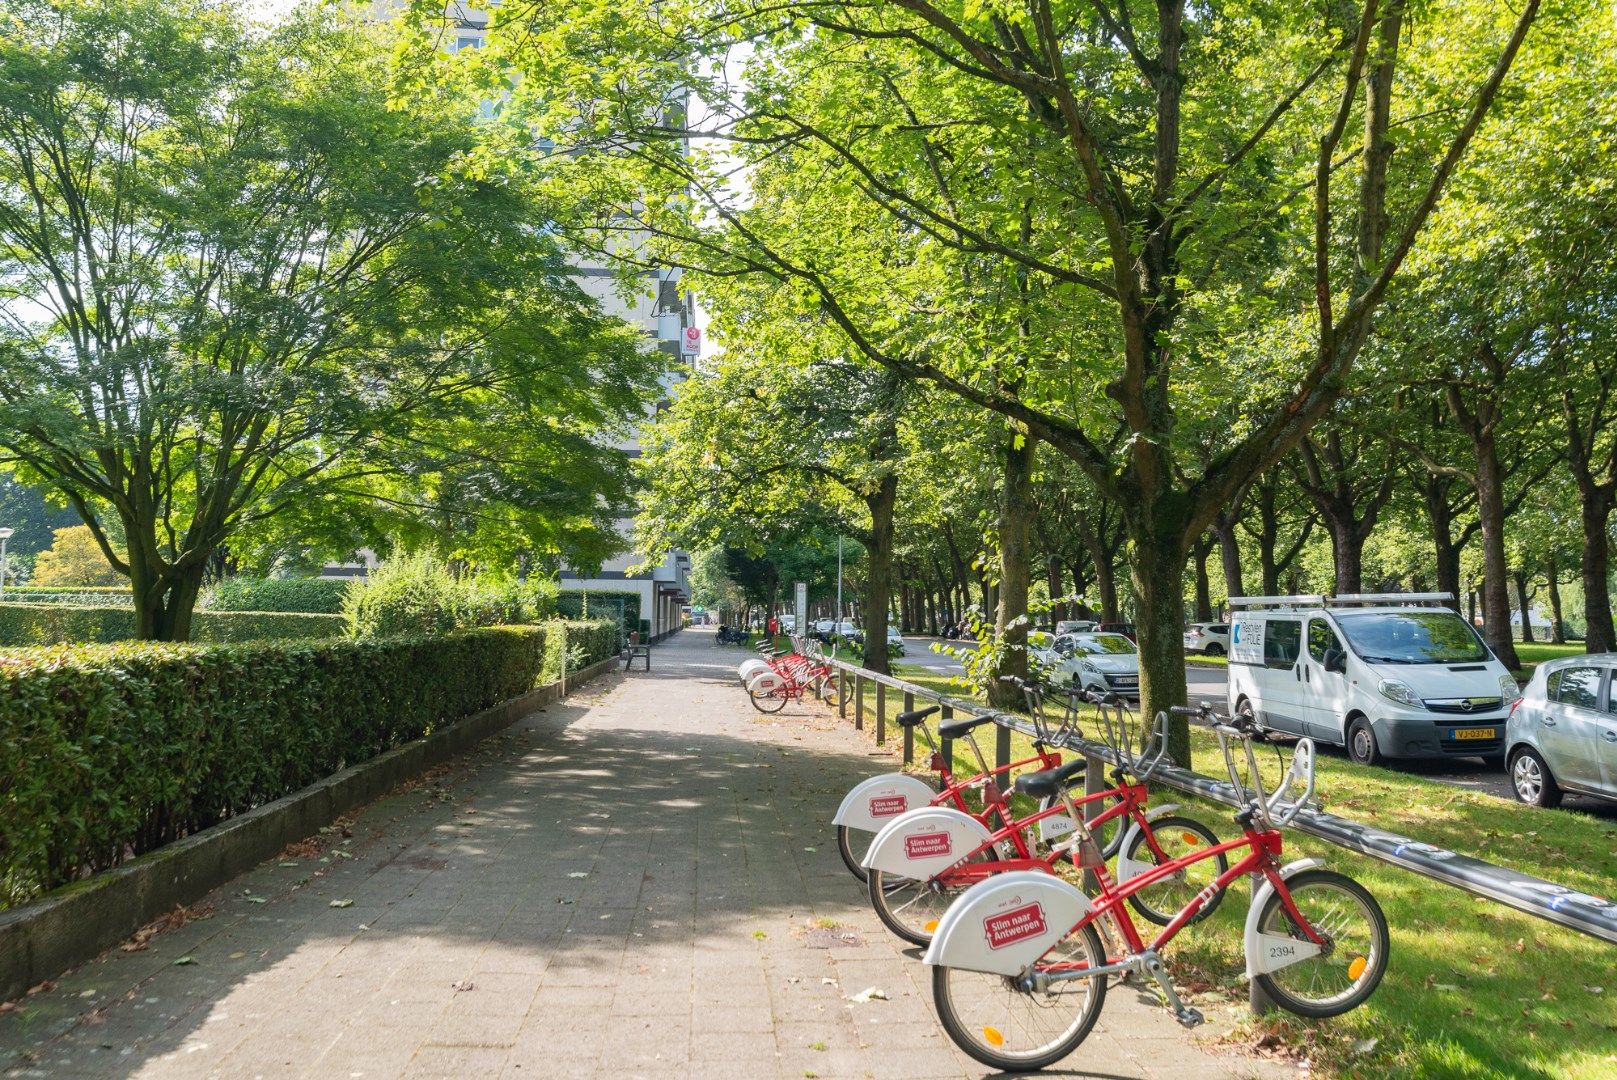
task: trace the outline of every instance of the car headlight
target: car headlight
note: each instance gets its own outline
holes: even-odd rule
[[[1378,685],[1378,690],[1383,696],[1392,701],[1413,708],[1424,708],[1423,704],[1410,687],[1401,681],[1390,679],[1381,679]]]
[[[1087,661],[1080,661],[1079,664],[1080,668],[1084,671],[1093,674],[1100,674],[1099,669],[1091,663]]]
[[[1499,686],[1503,702],[1507,704],[1521,697],[1522,691],[1515,678],[1507,674],[1499,677]]]

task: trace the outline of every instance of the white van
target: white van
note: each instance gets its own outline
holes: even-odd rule
[[[1384,758],[1498,757],[1504,749],[1505,727],[1511,704],[1520,695],[1517,683],[1466,621],[1447,605],[1448,593],[1233,598],[1228,673],[1229,709],[1249,712],[1266,728],[1345,746],[1352,760],[1371,765]]]

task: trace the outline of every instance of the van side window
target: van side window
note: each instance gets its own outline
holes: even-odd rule
[[[1300,653],[1302,625],[1300,620],[1282,619],[1271,619],[1266,624],[1264,638],[1264,653],[1265,665],[1269,667],[1289,669],[1293,667]]]
[[[1556,700],[1564,704],[1593,710],[1598,708],[1598,695],[1602,671],[1595,667],[1575,667],[1562,670]]]
[[[1331,626],[1323,619],[1316,618],[1310,621],[1308,631],[1308,648],[1310,656],[1315,660],[1324,664],[1328,650],[1342,651],[1340,642]]]

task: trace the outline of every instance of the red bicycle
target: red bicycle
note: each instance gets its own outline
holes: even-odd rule
[[[737,670],[753,706],[761,712],[772,713],[780,711],[788,701],[802,701],[805,694],[812,692],[834,705],[838,703],[838,688],[834,670],[825,662],[815,642],[798,651],[779,653],[768,652],[760,658],[743,662]]]
[[[1033,765],[1042,771],[1060,766],[1064,758],[1037,738],[1033,744],[1034,755],[996,767],[989,767],[969,725],[962,731],[980,768],[978,772],[961,779],[923,721],[941,710],[937,705],[899,713],[893,718],[900,728],[917,729],[930,752],[929,768],[935,775],[935,786],[915,775],[901,772],[884,774],[865,780],[849,791],[833,818],[838,850],[846,866],[861,882],[869,879],[862,862],[876,834],[892,820],[909,810],[930,806],[949,806],[986,824],[995,819],[1003,826],[1010,823],[998,778]],[[980,806],[972,806],[966,795],[980,790]],[[953,720],[943,726],[956,731]]]
[[[1114,884],[1098,865],[1099,895],[1094,898],[1049,873],[1007,873],[981,883],[961,895],[942,920],[924,961],[933,967],[934,1001],[945,1030],[966,1053],[991,1067],[1015,1072],[1042,1068],[1068,1055],[1085,1039],[1101,1013],[1109,975],[1129,973],[1155,980],[1180,1023],[1193,1027],[1204,1019],[1199,1011],[1183,1003],[1167,974],[1160,951],[1232,884],[1248,873],[1264,878],[1248,912],[1245,931],[1247,973],[1278,1006],[1305,1017],[1332,1017],[1361,1005],[1377,988],[1388,964],[1389,938],[1385,917],[1372,895],[1350,877],[1322,869],[1312,858],[1281,865],[1281,826],[1289,824],[1313,796],[1314,746],[1307,738],[1297,744],[1278,790],[1266,797],[1252,744],[1263,735],[1247,717],[1214,725],[1241,810],[1235,815],[1242,837],[1158,865],[1130,881]],[[1246,854],[1189,897],[1152,941],[1146,943],[1129,917],[1127,901],[1152,888],[1169,884],[1186,867],[1244,850]],[[1066,798],[1058,770],[1019,777],[1017,788],[1028,795]],[[1108,917],[1123,937],[1123,955],[1108,957],[1096,926]],[[1230,746],[1243,744],[1247,771],[1243,781]],[[1189,712],[1207,719],[1212,715],[1205,705]]]
[[[1113,787],[1074,797],[1069,786],[1085,772],[1082,760],[1032,774],[1049,782],[1033,792],[1027,788],[1028,773],[1016,779],[1015,790],[1041,799],[1038,811],[1013,818],[1004,795],[991,784],[983,797],[994,800],[998,829],[981,817],[938,805],[905,813],[881,830],[864,858],[870,902],[885,925],[901,938],[919,945],[929,944],[952,902],[974,885],[1001,874],[1030,871],[1055,876],[1064,860],[1083,870],[1103,871],[1107,855],[1094,839],[1094,830],[1118,825],[1119,877],[1129,879],[1179,859],[1181,852],[1214,850],[1220,842],[1210,828],[1190,817],[1148,812],[1147,780],[1165,755],[1165,738],[1155,758],[1133,757],[1122,720],[1124,705],[1113,695],[1106,696],[1119,713],[1115,724],[1102,712],[1110,743],[1128,765],[1112,770]],[[991,715],[950,722],[939,727],[941,735],[953,739],[997,718]],[[1148,896],[1134,902],[1135,911],[1151,921],[1167,923],[1169,917]],[[1036,720],[1043,742],[1058,742],[1072,727],[1052,735]],[[1222,897],[1215,895],[1197,917],[1207,917]],[[1074,826],[1081,813],[1091,815],[1083,830]],[[1039,826],[1044,847],[1032,840],[1034,825]],[[1226,867],[1221,853],[1214,858],[1221,873]]]

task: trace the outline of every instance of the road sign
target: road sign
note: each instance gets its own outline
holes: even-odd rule
[[[683,329],[681,340],[681,353],[685,356],[698,356],[701,350],[701,331],[699,327],[693,326],[688,326]]]
[[[796,582],[795,587],[795,598],[796,625],[795,632],[800,635],[806,634],[807,596],[807,587],[805,582]]]

